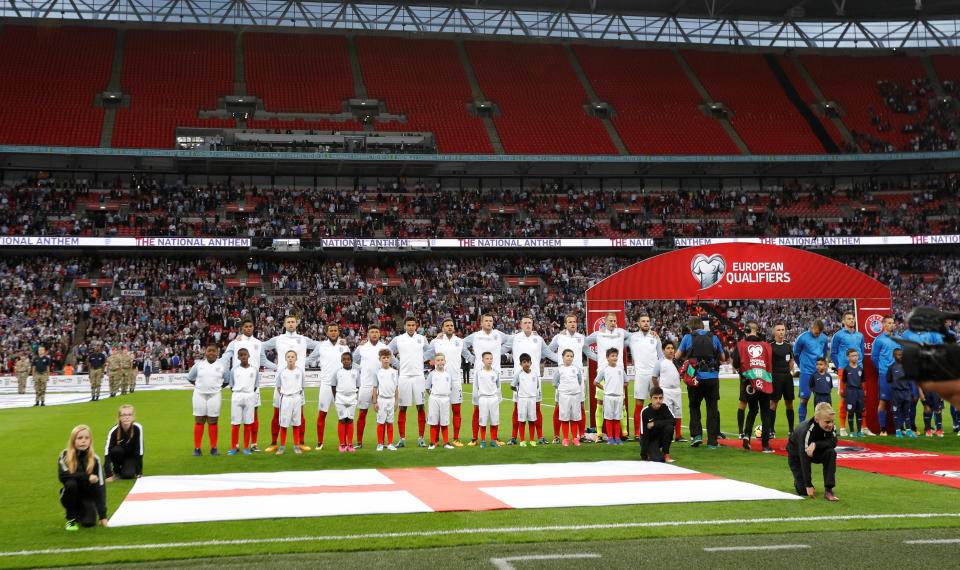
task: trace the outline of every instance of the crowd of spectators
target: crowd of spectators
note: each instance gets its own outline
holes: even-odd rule
[[[496,314],[496,326],[503,331],[516,331],[521,316],[533,315],[535,330],[548,339],[561,330],[564,315],[573,312],[585,320],[584,293],[595,282],[637,261],[633,257],[574,257],[508,257],[425,258],[399,261],[343,259],[291,263],[269,258],[247,259],[245,271],[266,276],[263,290],[241,288],[211,291],[200,285],[200,272],[221,277],[245,268],[219,259],[145,259],[127,258],[96,260],[8,259],[2,266],[4,275],[30,272],[82,276],[90,266],[115,275],[118,284],[103,288],[98,299],[89,299],[88,289],[78,294],[63,281],[58,291],[51,285],[29,292],[12,289],[0,302],[0,322],[6,331],[0,343],[0,360],[8,372],[19,351],[34,352],[40,342],[51,348],[57,372],[65,366],[75,330],[82,321],[86,331],[73,350],[76,370],[90,349],[104,347],[109,351],[126,345],[132,350],[138,367],[149,357],[155,370],[186,370],[210,341],[224,346],[235,335],[242,317],[252,316],[262,339],[282,333],[283,316],[294,315],[302,319],[300,332],[312,338],[321,338],[324,323],[339,322],[349,345],[356,346],[369,323],[377,323],[389,336],[400,331],[403,317],[412,314],[420,320],[422,332],[430,337],[438,333],[442,318],[452,318],[461,335],[477,330],[480,314]],[[828,333],[838,329],[841,312],[853,308],[849,299],[794,301],[736,301],[696,304],[690,301],[638,301],[627,303],[628,328],[642,312],[652,315],[654,329],[666,339],[677,340],[689,315],[704,315],[727,345],[735,341],[745,320],[756,319],[765,330],[778,321],[786,322],[791,340],[804,331],[815,317],[825,322]],[[949,255],[848,255],[838,259],[889,284],[898,318],[915,305],[927,304],[950,309],[960,308],[960,259]],[[144,297],[119,295],[120,287],[146,286]],[[153,282],[168,282],[182,294],[171,295]],[[525,285],[511,285],[512,277],[525,277]],[[273,276],[283,276],[285,289],[273,281]]]

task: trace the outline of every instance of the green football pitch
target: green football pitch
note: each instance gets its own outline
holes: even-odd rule
[[[823,548],[839,566],[862,566],[874,562],[913,567],[955,559],[960,542],[945,542],[960,536],[960,490],[843,468],[838,471],[837,504],[819,500],[699,503],[277,519],[86,529],[70,534],[63,530],[63,511],[57,499],[56,459],[74,425],[84,422],[92,427],[97,453],[121,403],[133,403],[146,437],[145,475],[167,475],[262,471],[337,469],[638,459],[639,445],[523,448],[431,450],[409,447],[394,453],[374,451],[375,423],[370,416],[363,451],[343,455],[329,448],[336,439],[336,421],[328,421],[324,451],[278,457],[269,454],[193,458],[190,391],[151,391],[90,403],[0,411],[0,436],[7,445],[7,458],[0,464],[6,520],[0,538],[0,567],[144,563],[155,567],[161,562],[199,567],[227,565],[354,566],[388,563],[397,567],[414,567],[434,559],[451,567],[563,568],[586,563],[571,555],[593,554],[615,565],[632,562],[758,566],[814,555],[808,550]],[[725,447],[715,450],[675,443],[671,454],[682,467],[791,492],[793,483],[784,458]],[[948,430],[946,438],[886,439],[885,444],[960,455],[960,439]],[[724,432],[736,433],[736,384],[722,382],[721,417]],[[108,484],[108,511],[116,511],[133,482],[121,481]],[[308,389],[307,444],[314,444],[317,388]],[[270,392],[265,390],[261,419],[261,447],[269,442]],[[472,409],[467,396],[461,439],[469,439]],[[224,453],[229,447],[228,418],[223,416],[219,444]],[[501,440],[509,436],[509,403],[503,403]],[[774,550],[703,550],[712,548],[782,545]],[[408,414],[407,439],[416,441],[416,413]],[[546,437],[552,438],[551,407],[544,408]],[[778,416],[777,433],[787,433],[783,411]],[[550,387],[546,385],[545,404],[553,401]],[[567,557],[522,559],[517,556],[562,556]],[[819,468],[815,466],[814,483],[819,484]],[[933,543],[911,542],[926,539],[942,541]]]

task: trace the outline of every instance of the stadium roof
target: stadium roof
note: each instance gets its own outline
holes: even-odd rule
[[[149,23],[273,27],[337,31],[468,35],[565,40],[597,40],[671,44],[777,48],[874,48],[956,48],[960,42],[960,2],[941,0],[764,0],[756,3],[743,0],[652,0],[634,3],[624,0],[528,0],[524,2],[497,0],[397,2],[347,1],[334,2],[289,0],[82,0],[8,0],[0,5],[0,17],[72,21]]]
[[[697,18],[794,19],[836,20],[842,19],[897,20],[923,18],[934,19],[960,17],[960,3],[955,0],[638,0],[474,0],[458,1],[431,0],[420,4],[498,9],[594,12],[611,12],[625,14],[666,15]],[[417,4],[414,2],[398,2],[402,4]]]

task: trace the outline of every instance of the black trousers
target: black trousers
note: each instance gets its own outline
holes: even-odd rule
[[[808,457],[802,448],[797,454],[792,451],[788,452],[788,464],[794,478],[795,489],[800,496],[807,496],[806,487],[812,485],[811,465],[815,463],[823,465],[824,489],[831,490],[835,487],[836,463],[836,452],[834,448],[820,450],[815,450],[813,457]]]
[[[752,436],[754,424],[756,417],[759,411],[762,429],[762,441],[764,446],[768,446],[771,425],[769,421],[770,415],[770,395],[757,390],[754,394],[747,396],[748,411],[744,427],[744,433],[748,438]]]
[[[645,428],[641,436],[641,458],[652,461],[665,462],[665,456],[669,454],[673,436],[673,428],[658,428]]]
[[[717,445],[720,431],[720,422],[718,404],[720,395],[719,394],[719,379],[701,379],[698,386],[688,386],[688,395],[690,418],[690,431],[691,437],[702,436],[703,431],[701,420],[701,403],[706,402],[708,445]]]
[[[76,520],[81,526],[88,527],[95,526],[98,520],[98,512],[96,504],[96,497],[92,494],[83,490],[91,488],[85,485],[81,486],[74,480],[69,480],[64,483],[61,493],[60,499],[61,503],[66,510],[66,518],[69,520]]]
[[[109,459],[114,475],[121,479],[131,479],[136,476],[137,458],[135,450],[127,450],[121,446],[117,445],[110,448],[110,454]]]

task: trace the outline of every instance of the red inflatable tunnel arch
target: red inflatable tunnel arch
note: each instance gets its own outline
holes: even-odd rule
[[[881,333],[878,316],[891,312],[891,298],[889,288],[866,274],[837,261],[808,251],[783,246],[749,243],[726,243],[681,249],[646,259],[617,272],[596,284],[586,292],[588,334],[600,328],[604,314],[611,311],[619,313],[621,325],[626,322],[624,311],[626,301],[645,300],[752,300],[775,299],[852,299],[857,316],[858,328],[865,336],[867,354],[864,359],[868,380],[866,393],[868,424],[876,431],[876,373],[868,357],[873,340]],[[595,405],[591,395],[591,409]]]

